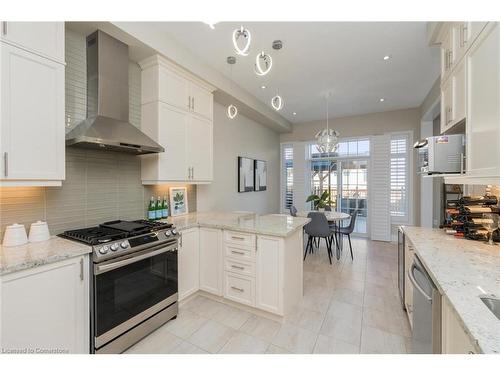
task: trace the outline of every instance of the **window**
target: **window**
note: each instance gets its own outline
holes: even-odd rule
[[[358,157],[369,156],[370,152],[370,142],[368,138],[362,138],[358,139],[352,139],[340,141],[337,148],[336,152],[328,153],[321,153],[318,148],[316,144],[311,144],[309,147],[309,158],[312,159],[327,158],[350,157]]]
[[[409,142],[409,138],[408,134],[395,134],[391,136],[390,149],[390,206],[391,216],[399,222],[407,222],[409,215]]]
[[[290,209],[293,204],[293,145],[282,145],[282,191],[283,207],[285,211]]]

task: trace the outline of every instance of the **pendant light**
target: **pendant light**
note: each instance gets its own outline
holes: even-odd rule
[[[255,73],[260,76],[263,76],[269,73],[272,67],[272,60],[271,56],[267,54],[263,51],[262,51],[256,56],[255,67]]]
[[[237,116],[238,110],[236,106],[232,104],[229,104],[227,108],[226,113],[227,117],[232,120],[233,119]],[[236,58],[233,56],[228,56],[226,61],[230,66],[230,88],[232,92],[233,79],[232,78],[232,70],[233,66],[236,62]]]
[[[317,142],[317,146],[320,152],[324,154],[329,154],[337,150],[338,146],[338,142],[339,132],[335,130],[329,128],[329,101],[330,93],[327,93],[326,98],[326,128],[318,132],[315,136]]]
[[[233,44],[236,54],[243,56],[247,56],[249,54],[249,50],[251,42],[251,35],[250,31],[242,26],[238,29],[234,29],[232,37]],[[240,48],[238,41],[241,39],[245,40],[245,45],[244,43],[243,48]]]
[[[284,104],[283,101],[282,97],[277,92],[275,96],[271,99],[271,105],[276,111],[280,111],[283,107]]]

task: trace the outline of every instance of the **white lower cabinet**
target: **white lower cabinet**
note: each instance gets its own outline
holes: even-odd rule
[[[199,290],[200,284],[199,271],[200,253],[199,248],[200,244],[199,239],[199,230],[197,227],[185,230],[181,232],[181,238],[179,243],[178,256],[178,294],[179,300],[182,300]]]
[[[230,272],[225,272],[224,281],[224,297],[231,300],[247,305],[251,306],[255,306],[255,277],[251,276],[245,276],[238,274]]]
[[[445,297],[442,298],[442,354],[475,354],[476,350],[469,337],[461,325],[454,312],[452,307]]]
[[[45,352],[62,353],[89,353],[89,338],[90,334],[89,321],[89,263],[88,256],[84,255],[59,262],[21,271],[0,277],[0,346],[3,351],[14,350],[25,350],[29,353]]]
[[[280,261],[282,257],[283,239],[272,237],[259,236],[257,240],[256,265],[256,278],[257,282],[256,303],[256,307],[274,313],[280,313],[283,309],[283,295],[282,291],[283,281],[282,282],[283,273],[281,268],[283,264]]]
[[[222,232],[220,229],[208,228],[203,227],[199,229],[200,243],[199,249],[200,259],[200,269],[199,273],[200,279],[200,290],[202,290],[219,296],[223,295],[222,287],[223,279],[222,239]]]

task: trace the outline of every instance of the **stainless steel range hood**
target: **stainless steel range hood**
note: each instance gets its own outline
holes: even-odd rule
[[[80,123],[66,135],[66,145],[88,148],[106,149],[137,154],[144,154],[164,152],[164,148],[146,135],[129,122],[129,98],[128,75],[129,65],[128,46],[120,41],[101,31],[97,31],[87,37],[87,119]]]

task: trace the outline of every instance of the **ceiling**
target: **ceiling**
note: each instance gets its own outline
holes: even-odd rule
[[[235,83],[268,105],[277,91],[283,97],[285,105],[280,114],[293,123],[324,119],[326,108],[325,94],[331,92],[329,108],[330,117],[340,117],[420,106],[427,93],[439,75],[440,63],[439,48],[426,46],[426,22],[245,22],[244,26],[252,32],[252,42],[249,57],[237,56],[237,63],[233,67],[232,77]],[[156,26],[216,70],[229,77],[230,68],[226,61],[226,56],[235,55],[232,45],[232,33],[241,23],[217,23],[214,30],[202,22],[157,22]],[[255,74],[253,68],[256,54],[262,50],[270,53],[273,59],[273,68],[267,76],[260,77]],[[275,39],[283,40],[283,49],[276,51],[270,46]],[[392,56],[387,62],[382,58],[386,55]],[[261,89],[261,85],[266,85],[267,89]]]

